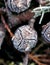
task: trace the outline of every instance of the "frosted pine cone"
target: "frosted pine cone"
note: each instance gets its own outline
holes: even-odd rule
[[[30,51],[32,47],[33,49],[36,45],[37,41],[37,32],[29,26],[27,25],[25,25],[20,27],[16,30],[15,35],[15,36],[17,36],[12,38],[13,42],[15,48],[21,52]]]
[[[19,13],[23,11],[24,11],[30,7],[31,0],[8,0],[8,3],[7,1],[9,9],[13,12]]]
[[[50,43],[50,22],[48,23],[44,26],[43,25],[42,36],[47,43]]]

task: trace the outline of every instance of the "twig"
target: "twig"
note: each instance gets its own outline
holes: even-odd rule
[[[41,57],[45,58],[49,55],[44,54],[42,55],[34,55],[34,57],[38,57],[43,58]]]
[[[39,62],[39,58],[37,57],[32,56],[34,55],[29,54],[29,58],[36,62],[38,65],[46,65],[48,64],[44,64]]]
[[[1,14],[1,20],[4,25],[4,26],[7,30],[12,38],[14,35],[11,31],[7,24],[6,23],[4,18]]]
[[[42,60],[38,60],[40,61],[48,63],[50,63],[50,59],[40,59]]]
[[[35,55],[29,54],[29,59],[31,59],[37,63],[39,65],[48,65],[46,64],[40,63],[43,62],[50,63],[50,60],[45,58],[49,55],[43,54],[45,55]]]

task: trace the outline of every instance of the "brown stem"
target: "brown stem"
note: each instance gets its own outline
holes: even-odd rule
[[[50,63],[50,59],[39,59],[39,61],[46,62],[46,63]]]
[[[39,57],[41,59],[37,59],[42,62],[50,63],[50,59],[46,58],[49,56],[45,54],[43,55],[34,55],[34,57]]]
[[[29,58],[36,62],[38,65],[47,65],[42,63],[39,62],[39,58],[37,57],[32,56],[34,55],[29,54]]]
[[[45,54],[43,55],[34,55],[34,57],[38,57],[43,58],[41,57],[45,58],[48,56]]]
[[[1,14],[1,20],[5,27],[9,33],[12,38],[14,35],[11,31],[9,27],[6,23],[4,18]]]

